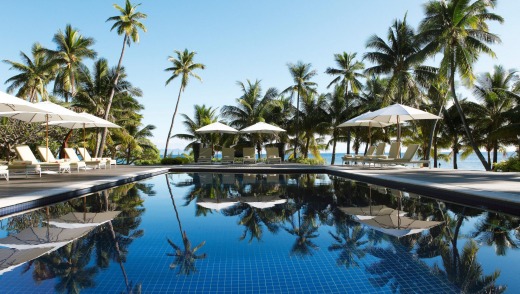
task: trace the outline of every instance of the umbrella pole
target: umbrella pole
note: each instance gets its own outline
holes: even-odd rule
[[[85,127],[85,123],[83,123],[83,146],[86,151],[86,138]]]
[[[369,140],[368,141],[369,148],[371,145],[371,123],[369,123],[368,136]]]
[[[399,115],[397,115],[397,131],[398,129],[397,134],[397,143],[399,143],[398,148],[397,157],[400,158],[401,158],[400,153],[401,148],[400,144],[401,128],[400,129]]]
[[[48,155],[49,148],[48,127],[48,114],[46,114],[46,156],[45,161],[48,162],[49,154]]]

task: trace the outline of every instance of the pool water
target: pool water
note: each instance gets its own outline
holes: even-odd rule
[[[265,293],[442,293],[513,292],[520,287],[520,273],[517,266],[520,261],[520,217],[452,204],[413,194],[327,175],[293,174],[285,175],[221,174],[201,173],[197,174],[167,174],[3,219],[0,223],[0,293]]]

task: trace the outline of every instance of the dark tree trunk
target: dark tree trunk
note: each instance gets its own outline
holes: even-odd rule
[[[65,158],[66,156],[66,152],[65,154],[64,148],[68,148],[68,141],[72,135],[73,131],[71,128],[65,137],[60,148],[59,157],[61,159]]]

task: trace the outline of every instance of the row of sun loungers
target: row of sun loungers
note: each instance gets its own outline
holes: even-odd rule
[[[235,157],[235,150],[232,148],[222,148],[222,163],[234,163],[241,162],[245,164],[247,163],[251,163],[255,164],[257,161],[254,147],[244,147],[243,150],[243,157]],[[274,147],[266,147],[267,158],[266,159],[266,163],[281,163],[281,158],[278,152],[278,148]],[[199,152],[198,163],[212,163],[212,148],[201,148]]]
[[[400,149],[400,142],[395,142],[390,145],[390,149],[388,155],[384,155],[384,152],[386,145],[385,143],[380,143],[377,147],[373,146],[370,146],[367,151],[366,155],[363,156],[359,155],[346,155],[342,157],[343,162],[344,164],[359,163],[364,164],[362,165],[368,164],[369,168],[373,164],[375,167],[378,163],[381,167],[385,165],[410,164],[429,164],[429,160],[415,160],[414,158],[418,150],[419,146],[418,144],[412,144],[407,147],[405,154],[401,157],[399,157]]]
[[[82,169],[86,170],[90,168],[98,169],[102,168],[106,169],[107,164],[111,169],[112,165],[116,166],[116,161],[110,158],[92,158],[89,153],[85,148],[77,148],[78,151],[83,159],[79,158],[74,149],[70,148],[65,148],[64,150],[67,155],[68,159],[56,159],[50,149],[46,147],[38,146],[37,150],[40,156],[45,161],[39,161],[28,145],[20,145],[15,147],[15,150],[20,160],[16,160],[6,165],[0,166],[0,176],[2,176],[9,180],[9,171],[25,174],[26,178],[29,174],[35,174],[41,177],[42,170],[47,171],[55,171],[59,173],[71,173],[72,168],[79,172]]]

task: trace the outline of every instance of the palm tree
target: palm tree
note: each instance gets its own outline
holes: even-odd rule
[[[520,247],[520,240],[515,239],[513,235],[515,230],[519,230],[520,223],[518,219],[504,214],[500,214],[492,212],[485,212],[485,218],[480,221],[476,224],[474,232],[471,235],[472,238],[489,246],[495,245],[495,251],[497,255],[505,256],[508,248],[517,249]]]
[[[376,50],[374,51],[365,53],[363,57],[376,65],[366,69],[366,74],[389,74],[389,78],[384,98],[386,104],[392,100],[399,103],[408,102],[417,103],[413,100],[420,96],[420,85],[424,84],[429,80],[435,77],[435,68],[427,66],[421,66],[422,60],[418,57],[419,47],[415,37],[414,29],[407,23],[406,14],[403,20],[395,20],[393,24],[388,30],[387,38],[388,43],[376,35],[372,36],[367,43],[366,47]]]
[[[507,70],[500,66],[494,66],[494,73],[485,73],[477,78],[477,84],[474,88],[474,94],[481,103],[479,108],[480,110],[479,121],[485,125],[487,138],[490,142],[491,147],[493,151],[493,163],[497,163],[497,158],[499,146],[499,139],[494,133],[503,126],[507,125],[509,121],[505,115],[514,105],[515,98],[519,95],[514,93],[512,87],[512,83],[517,78],[515,70]]]
[[[47,85],[55,74],[55,68],[49,60],[46,54],[42,53],[42,47],[38,42],[32,45],[32,59],[23,52],[20,52],[22,62],[16,62],[8,60],[2,60],[7,64],[11,65],[11,69],[17,70],[20,73],[6,80],[6,84],[11,83],[7,88],[7,92],[12,93],[16,89],[18,89],[16,96],[25,98],[31,102],[38,102],[38,94],[42,100],[48,100],[48,94],[46,88]]]
[[[341,83],[343,85],[344,95],[343,97],[346,103],[347,119],[352,117],[349,107],[349,87],[354,94],[357,94],[362,87],[362,85],[358,78],[364,78],[364,74],[358,72],[364,69],[364,63],[355,60],[357,53],[348,53],[344,52],[341,54],[335,54],[334,58],[339,68],[327,68],[325,73],[332,75],[337,76],[328,86],[328,89],[331,85]],[[347,130],[347,154],[350,154],[350,150],[351,132],[349,127]],[[334,150],[331,164],[334,164]],[[334,148],[335,146],[335,140],[334,142]]]
[[[347,107],[347,102],[344,97],[343,85],[339,85],[334,88],[333,93],[327,95],[327,105],[324,109],[329,119],[328,123],[328,127],[332,130],[331,138],[327,145],[328,148],[332,143],[332,154],[331,165],[334,165],[335,161],[336,147],[337,142],[342,139],[340,129],[336,127],[347,119],[351,113]],[[349,135],[347,135],[347,139],[349,142]],[[347,147],[347,152],[349,152],[349,147]]]
[[[120,12],[120,15],[108,18],[107,21],[115,21],[115,22],[110,30],[117,29],[118,35],[124,35],[122,48],[118,64],[116,71],[116,75],[113,81],[112,87],[105,111],[104,119],[108,119],[113,98],[115,94],[120,74],[121,67],[126,45],[130,46],[131,42],[138,43],[139,41],[139,29],[143,30],[143,32],[146,32],[146,27],[139,20],[144,19],[148,16],[136,10],[140,4],[132,5],[129,0],[126,0],[125,9],[116,4],[112,5]],[[108,129],[104,128],[101,139],[101,142],[99,148],[96,152],[97,156],[102,157]]]
[[[185,150],[191,149],[194,142],[198,141],[205,143],[210,143],[206,141],[208,136],[203,134],[199,134],[194,131],[204,126],[217,121],[219,117],[215,114],[218,108],[207,107],[206,105],[194,105],[194,119],[190,118],[187,114],[180,114],[184,119],[183,124],[189,133],[187,133],[174,135],[173,137],[178,138],[185,140],[192,141],[185,148]]]
[[[303,133],[304,144],[301,149],[304,158],[308,158],[309,151],[311,151],[314,157],[320,159],[321,157],[319,151],[319,140],[316,140],[315,135],[323,135],[327,130],[328,124],[325,122],[329,119],[326,112],[327,95],[321,95],[317,96],[312,94],[302,96],[301,118],[299,124]]]
[[[297,152],[299,133],[299,119],[300,107],[299,105],[301,96],[313,93],[317,93],[315,87],[317,83],[309,81],[318,74],[315,70],[311,70],[311,64],[309,63],[306,64],[299,60],[296,64],[288,64],[289,71],[293,79],[294,84],[285,89],[281,94],[291,92],[291,98],[295,91],[297,94],[296,118],[295,123],[295,134],[294,159],[298,158],[297,157]]]
[[[94,39],[82,36],[78,30],[73,28],[70,24],[67,24],[64,31],[59,30],[53,37],[53,41],[57,46],[57,50],[42,49],[48,56],[53,63],[59,66],[54,86],[54,92],[59,94],[65,97],[65,102],[69,103],[69,96],[74,97],[76,95],[79,82],[77,78],[79,72],[84,65],[82,64],[83,59],[88,58],[92,59],[96,58],[97,54],[91,47],[95,44]]]
[[[184,91],[188,84],[190,76],[195,78],[202,82],[202,79],[198,75],[194,73],[194,70],[199,69],[205,69],[205,65],[198,63],[194,63],[194,57],[197,52],[189,52],[187,48],[183,52],[176,50],[175,51],[177,58],[169,56],[168,60],[173,63],[173,66],[164,70],[167,71],[171,71],[172,75],[166,82],[166,86],[172,81],[181,75],[181,83],[179,91],[176,106],[172,118],[171,124],[166,141],[165,151],[163,157],[166,158],[168,150],[169,141],[171,137],[171,133],[174,125],[174,121],[176,116],[182,92]]]
[[[504,22],[502,17],[489,11],[495,6],[497,0],[477,0],[473,2],[469,0],[436,0],[428,3],[425,7],[425,18],[421,21],[418,38],[422,43],[426,44],[423,53],[433,55],[442,52],[443,56],[439,71],[441,75],[448,77],[451,93],[456,107],[461,119],[469,143],[487,171],[491,168],[480,151],[473,137],[462,108],[457,97],[455,86],[455,77],[458,72],[461,77],[470,84],[474,81],[473,66],[482,51],[495,58],[495,54],[488,45],[500,42],[500,38],[488,30],[488,21]]]
[[[223,106],[221,112],[222,116],[230,121],[230,126],[231,126],[237,129],[242,129],[255,123],[265,121],[265,117],[273,104],[274,99],[278,96],[278,91],[274,88],[269,88],[264,94],[259,80],[252,82],[247,79],[247,83],[237,82],[243,93],[241,97],[236,99],[237,106]],[[256,142],[258,153],[261,151],[261,145],[259,134],[251,134],[251,138]]]

